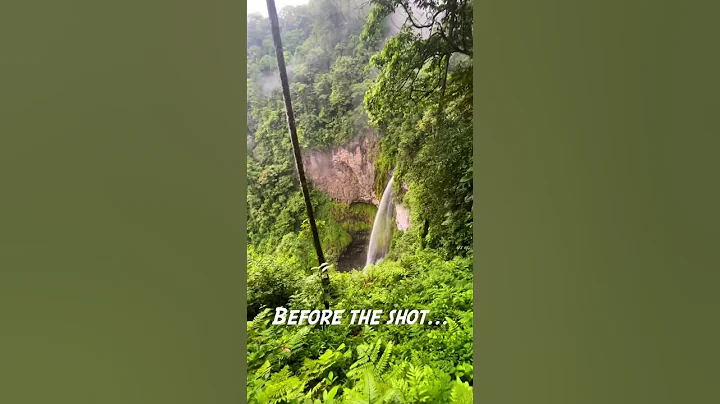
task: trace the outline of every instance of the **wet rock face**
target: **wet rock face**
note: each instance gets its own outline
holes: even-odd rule
[[[316,187],[324,191],[334,200],[347,203],[358,202],[379,203],[373,192],[374,172],[373,158],[375,154],[377,142],[377,136],[368,130],[363,137],[351,141],[345,145],[328,150],[319,150],[311,151],[309,155],[304,161],[305,170],[308,178],[313,182]]]
[[[398,203],[395,207],[396,211],[395,213],[397,228],[402,231],[406,231],[410,226],[410,216],[408,210],[402,204]]]

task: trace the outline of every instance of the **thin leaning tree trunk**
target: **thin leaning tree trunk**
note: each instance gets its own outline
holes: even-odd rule
[[[452,53],[447,53],[444,58],[444,65],[443,72],[441,78],[442,81],[440,94],[439,98],[438,115],[440,121],[444,116],[444,100],[446,91],[450,60]]]
[[[296,166],[306,206],[308,219],[312,234],[319,265],[322,269],[325,261],[315,220],[311,201],[303,166],[302,158],[299,145],[290,94],[289,85],[280,33],[278,18],[274,0],[267,0],[267,4],[268,12],[278,65],[286,111],[288,126],[295,159]],[[323,285],[327,288],[328,282],[327,276],[322,276]],[[326,299],[325,303],[326,309],[328,304]]]

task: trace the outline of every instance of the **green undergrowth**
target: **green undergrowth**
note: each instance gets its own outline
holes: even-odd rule
[[[308,220],[304,219],[294,232],[290,226],[284,236],[271,239],[272,243],[266,242],[257,246],[249,245],[247,251],[247,288],[248,296],[247,307],[248,319],[258,314],[262,307],[273,307],[287,304],[291,296],[298,292],[303,277],[311,273],[310,268],[317,266],[318,262]],[[314,189],[312,193],[318,231],[324,255],[327,262],[336,263],[340,255],[352,241],[352,237],[346,228],[347,224],[339,221],[341,217],[335,217],[336,204],[323,192]]]
[[[472,403],[472,340],[473,318],[472,260],[468,257],[444,261],[436,251],[415,250],[370,267],[364,272],[355,271],[340,273],[330,267],[331,309],[347,310],[341,326],[303,326],[271,325],[274,313],[270,305],[248,323],[248,403],[387,403],[391,402]],[[430,310],[425,324],[403,325],[349,325],[349,309],[376,309],[386,313],[394,309]],[[297,282],[299,288],[285,308],[301,310],[323,309],[322,294],[319,278],[318,271],[286,281]]]
[[[364,231],[371,231],[377,210],[375,205],[368,203],[357,202],[352,204],[342,203],[335,203],[331,209],[331,213],[335,221],[346,231],[350,233]]]

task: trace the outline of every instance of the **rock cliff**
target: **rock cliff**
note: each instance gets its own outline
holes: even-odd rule
[[[379,201],[374,193],[374,167],[373,160],[377,152],[378,136],[372,131],[368,129],[362,137],[351,141],[344,145],[325,150],[318,150],[306,151],[304,162],[306,175],[315,186],[326,193],[334,200],[350,204],[357,202],[371,203],[377,206]],[[404,231],[410,227],[410,216],[407,208],[398,203],[395,207],[397,229]],[[407,192],[407,185],[402,187]]]
[[[364,136],[351,141],[344,145],[326,150],[311,150],[304,160],[304,165],[307,177],[320,189],[326,192],[334,200],[347,203],[358,202],[379,203],[373,191],[374,169],[373,159],[375,155],[378,138],[376,134],[370,130],[366,130]]]
[[[395,216],[397,228],[402,231],[406,231],[410,226],[410,216],[408,210],[401,203],[397,203],[395,207],[395,211],[396,215]]]

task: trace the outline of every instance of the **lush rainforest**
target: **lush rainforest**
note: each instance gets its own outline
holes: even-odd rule
[[[370,230],[376,210],[373,205],[337,203],[312,182],[308,183],[326,264],[318,266],[289,137],[275,50],[268,19],[260,15],[248,15],[247,26],[247,181],[248,403],[472,403],[473,361],[472,137],[473,3],[468,0],[311,0],[307,4],[278,10],[281,35],[300,145],[303,153],[339,146],[372,130],[379,135],[379,148],[373,157],[377,199],[393,175],[395,199],[409,209],[411,226],[406,231],[393,230],[390,252],[381,262],[351,271],[338,270],[336,264],[358,230]],[[430,310],[430,318],[447,323],[439,325],[403,325],[271,326],[275,306],[298,310],[323,309],[327,303],[331,309]]]

